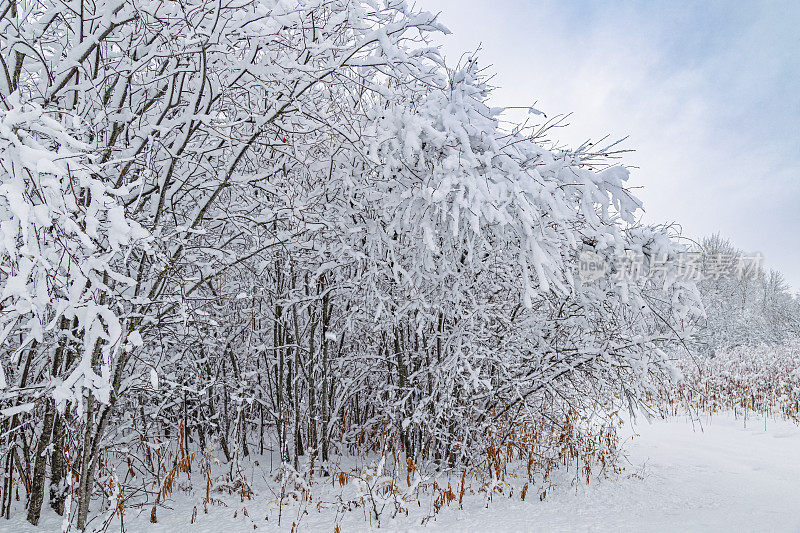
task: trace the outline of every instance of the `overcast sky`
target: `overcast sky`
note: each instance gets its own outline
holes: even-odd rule
[[[800,289],[800,2],[631,2],[499,0],[416,0],[418,8],[440,14],[439,20],[454,32],[442,39],[448,64],[455,64],[463,51],[474,50],[480,43],[479,64],[490,65],[498,89],[491,103],[504,106],[533,104],[548,115],[573,112],[569,127],[559,132],[556,139],[574,147],[587,138],[630,136],[624,146],[636,150],[625,158],[625,163],[639,167],[632,170],[632,183],[645,204],[646,222],[678,222],[687,236],[694,238],[718,232],[746,250],[763,252],[767,267],[782,271],[795,290]]]

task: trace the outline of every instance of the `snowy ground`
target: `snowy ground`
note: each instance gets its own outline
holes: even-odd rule
[[[704,418],[701,426],[684,419],[640,423],[635,429],[640,434],[627,442],[629,464],[621,476],[577,488],[565,484],[541,503],[534,495],[521,502],[517,494],[512,498],[496,495],[485,509],[483,494],[465,497],[464,510],[446,509],[425,527],[418,525],[425,512],[412,509],[408,517],[382,521],[381,530],[410,531],[800,531],[800,428],[787,422],[769,421],[765,430],[763,421],[749,421],[747,428],[730,417],[718,416],[711,420]],[[126,531],[213,533],[247,531],[289,531],[298,519],[297,510],[284,511],[282,526],[278,527],[273,496],[260,494],[250,501],[229,500],[227,507],[213,506],[206,515],[199,511],[195,524],[189,524],[193,504],[188,495],[175,500],[175,510],[159,509],[159,524],[149,524],[149,510],[137,515],[132,509],[125,515]],[[335,518],[331,510],[319,511],[312,505],[299,520],[299,531],[333,531],[334,518],[342,532],[371,529],[361,510]],[[60,531],[60,517],[50,514],[43,517],[41,528],[32,528],[20,519],[0,522],[0,532]],[[113,524],[109,530],[118,530],[119,524]]]

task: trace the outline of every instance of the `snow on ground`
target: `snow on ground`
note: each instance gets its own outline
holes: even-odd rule
[[[485,494],[465,495],[463,511],[452,507],[441,512],[425,527],[419,525],[424,510],[411,509],[408,517],[384,520],[379,530],[398,531],[785,531],[800,531],[800,428],[790,422],[769,420],[765,429],[763,420],[749,420],[746,429],[742,421],[719,415],[711,419],[703,416],[700,423],[683,418],[637,423],[635,436],[627,429],[628,466],[620,476],[576,487],[566,483],[540,503],[535,494],[521,501],[517,492],[512,499],[497,494],[485,509]],[[257,495],[250,501],[229,500],[227,507],[211,506],[207,515],[200,511],[194,524],[189,523],[195,501],[188,495],[176,498],[173,511],[159,508],[159,524],[149,524],[149,511],[127,511],[125,519],[126,531],[205,533],[259,531],[289,531],[298,519],[298,509],[285,510],[282,525],[278,527],[273,495]],[[299,520],[299,531],[333,531],[335,517],[331,510],[318,511],[313,503]],[[9,522],[0,519],[0,532],[59,531],[61,522],[55,514],[44,514],[40,529],[29,526],[21,515]],[[342,532],[372,530],[361,509],[336,518]],[[112,524],[108,531],[119,530],[119,524]]]

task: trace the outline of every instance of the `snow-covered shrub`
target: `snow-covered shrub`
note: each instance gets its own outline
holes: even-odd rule
[[[27,519],[37,523],[50,462],[52,506],[84,530],[96,485],[107,487],[116,507],[124,494],[143,507],[161,503],[164,472],[184,471],[153,459],[212,453],[234,470],[248,456],[273,453],[285,472],[311,457],[309,472],[329,472],[335,456],[379,455],[430,470],[458,467],[489,471],[488,462],[525,458],[531,449],[550,446],[552,461],[595,456],[579,442],[608,436],[587,421],[610,420],[622,402],[634,406],[668,373],[663,353],[682,341],[700,310],[694,285],[676,276],[676,258],[684,251],[663,228],[637,224],[640,203],[627,187],[628,173],[609,148],[554,149],[546,139],[547,125],[503,127],[502,110],[486,104],[492,88],[474,58],[450,70],[427,38],[446,29],[432,16],[395,1],[329,0],[210,2],[203,0],[102,0],[69,7],[56,0],[13,2],[0,14],[0,60],[17,68],[0,70],[2,204],[0,359],[5,377],[2,406],[11,419],[0,440],[5,487],[17,477],[31,480]],[[592,253],[610,264],[625,254],[641,255],[654,275],[636,278],[612,268],[595,280],[580,281],[574,267],[580,253]],[[14,506],[6,489],[2,513]],[[69,471],[77,483],[63,484]]]
[[[788,419],[800,423],[800,341],[792,339],[778,345],[742,346],[718,353],[713,357],[683,358],[678,364],[684,379],[680,385],[663,389],[660,395],[660,405],[665,413],[676,414],[689,410],[704,413],[733,412],[737,417],[760,416]]]
[[[113,190],[95,176],[86,145],[77,138],[84,133],[69,125],[75,117],[46,113],[36,102],[22,103],[18,92],[8,96],[9,110],[0,109],[0,270],[2,274],[2,314],[0,318],[0,340],[7,348],[14,344],[10,362],[18,361],[25,349],[32,355],[35,344],[60,343],[65,323],[74,322],[73,333],[81,339],[78,355],[81,361],[56,391],[59,400],[79,400],[84,387],[89,389],[102,401],[107,401],[111,392],[109,354],[123,344],[125,333],[116,312],[123,303],[128,288],[136,282],[117,270],[125,263],[131,245],[146,238],[147,234],[136,222],[127,218],[119,196],[126,191]],[[6,386],[5,372],[0,367],[0,385]],[[98,356],[102,375],[95,373]],[[11,333],[19,335],[16,343]]]

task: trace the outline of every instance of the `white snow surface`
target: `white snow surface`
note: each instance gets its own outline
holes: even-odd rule
[[[512,498],[496,494],[486,508],[484,493],[464,497],[464,511],[454,505],[441,511],[425,526],[418,524],[424,513],[411,509],[408,517],[382,519],[380,531],[708,531],[800,531],[800,428],[792,422],[773,420],[754,419],[734,420],[732,416],[720,415],[693,421],[683,418],[638,422],[633,428],[626,426],[627,467],[622,474],[576,487],[566,481],[541,502],[534,493],[521,502],[517,491]],[[252,500],[241,503],[236,495],[227,501],[227,506],[210,506],[208,515],[199,508],[196,521],[191,525],[192,507],[199,502],[200,495],[179,494],[169,505],[173,510],[158,508],[158,524],[149,524],[149,510],[127,510],[124,529],[129,532],[202,533],[261,531],[290,531],[298,509],[285,509],[282,523],[279,527],[273,495],[256,494]],[[312,504],[294,531],[332,531],[336,522],[342,532],[379,530],[374,522],[371,526],[360,509],[336,518],[330,508],[319,511]],[[0,532],[60,531],[62,519],[47,509],[38,529],[26,524],[22,512],[10,521],[0,520]],[[113,522],[107,531],[119,530],[119,522]],[[249,517],[242,514],[246,506]]]

